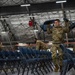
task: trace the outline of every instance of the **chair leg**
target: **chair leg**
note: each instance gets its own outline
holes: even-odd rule
[[[20,74],[20,67],[18,67],[18,75]]]
[[[35,70],[38,75],[39,75],[41,74],[37,71],[37,67]]]
[[[49,73],[50,71],[45,62],[44,63],[44,64],[46,68],[48,71]]]
[[[42,74],[43,75],[45,74],[43,72],[40,67],[39,70]]]
[[[8,75],[6,71],[5,70],[4,68],[3,70],[5,74],[6,75]]]
[[[28,70],[27,71],[27,75],[28,75],[29,71],[29,67],[27,68]]]
[[[22,75],[24,75],[25,70],[26,66],[24,66],[23,69]]]
[[[49,63],[48,65],[51,71],[53,71],[53,67],[52,63]]]
[[[48,73],[43,64],[42,62],[41,64],[40,64],[42,68],[45,72],[47,74]]]
[[[75,64],[73,67],[75,71]]]
[[[61,75],[66,75],[66,73],[68,69],[69,64],[67,62],[65,63],[64,64],[62,68],[62,70],[60,74]]]
[[[31,70],[31,74],[36,75],[34,72],[35,66],[35,64],[32,64]]]

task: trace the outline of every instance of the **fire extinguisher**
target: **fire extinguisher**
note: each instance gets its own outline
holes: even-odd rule
[[[33,20],[30,20],[29,22],[29,26],[32,27],[33,25]]]

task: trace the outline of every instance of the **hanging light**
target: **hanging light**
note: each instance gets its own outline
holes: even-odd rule
[[[8,32],[2,31],[1,34],[6,34]]]
[[[27,46],[27,44],[25,43],[18,43],[18,46]]]
[[[22,5],[21,6],[21,7],[30,6],[30,4],[24,4]]]
[[[65,3],[67,1],[65,0],[56,0],[56,3]]]
[[[32,31],[37,32],[39,31],[36,29]]]

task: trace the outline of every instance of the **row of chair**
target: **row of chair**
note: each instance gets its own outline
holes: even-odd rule
[[[25,71],[27,74],[28,75],[30,71],[33,75],[35,75],[37,72],[38,75],[42,74],[43,75],[46,73],[46,74],[51,71],[53,71],[53,69],[54,65],[53,65],[51,56],[51,52],[47,51],[43,50],[45,51],[41,50],[40,51],[38,50],[30,49],[23,47],[19,47],[19,49],[15,51],[10,51],[12,50],[6,51],[4,50],[0,52],[0,71],[2,71],[3,70],[6,75],[8,75],[8,70],[10,70],[10,72],[14,73],[16,68],[16,71],[17,69],[18,75],[22,72],[22,75],[24,75]],[[63,61],[63,65],[62,70],[60,74],[61,75],[66,75],[67,71],[68,71],[73,67],[75,70],[75,64],[74,66],[75,60],[75,53],[74,52],[69,50],[70,49],[66,49],[64,45],[60,45],[60,46],[63,51],[65,57]]]
[[[25,72],[27,72],[27,75],[28,75],[28,74],[31,70],[31,73],[35,75],[37,72],[38,75],[43,74],[44,75],[44,73],[47,73],[53,70],[53,66],[51,57],[51,53],[47,51],[42,51],[30,49],[23,47],[19,47],[19,50],[14,51],[8,50],[10,51],[6,51],[4,50],[0,52],[0,70],[2,71],[3,70],[4,71],[6,75],[8,75],[8,70],[10,70],[13,74],[15,69],[16,69],[18,73],[18,75],[21,73],[22,70],[22,75],[24,75]]]

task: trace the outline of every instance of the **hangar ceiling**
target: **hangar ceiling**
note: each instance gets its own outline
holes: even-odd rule
[[[56,10],[61,10],[61,4],[56,4],[56,1],[55,3],[56,0],[0,0],[0,15],[7,15],[11,14],[9,15],[13,14],[11,15],[16,14],[21,14],[32,13],[36,12],[34,13],[44,12]],[[65,10],[68,9],[74,9],[75,7],[75,0],[70,1],[72,0],[67,0],[66,4],[65,2],[64,5]],[[32,5],[29,7],[22,7],[19,5],[26,4],[24,3],[29,3]],[[28,11],[29,9],[29,13]]]
[[[7,6],[20,5],[25,3],[29,3],[33,4],[38,3],[51,2],[56,1],[54,0],[0,0],[0,6]]]

